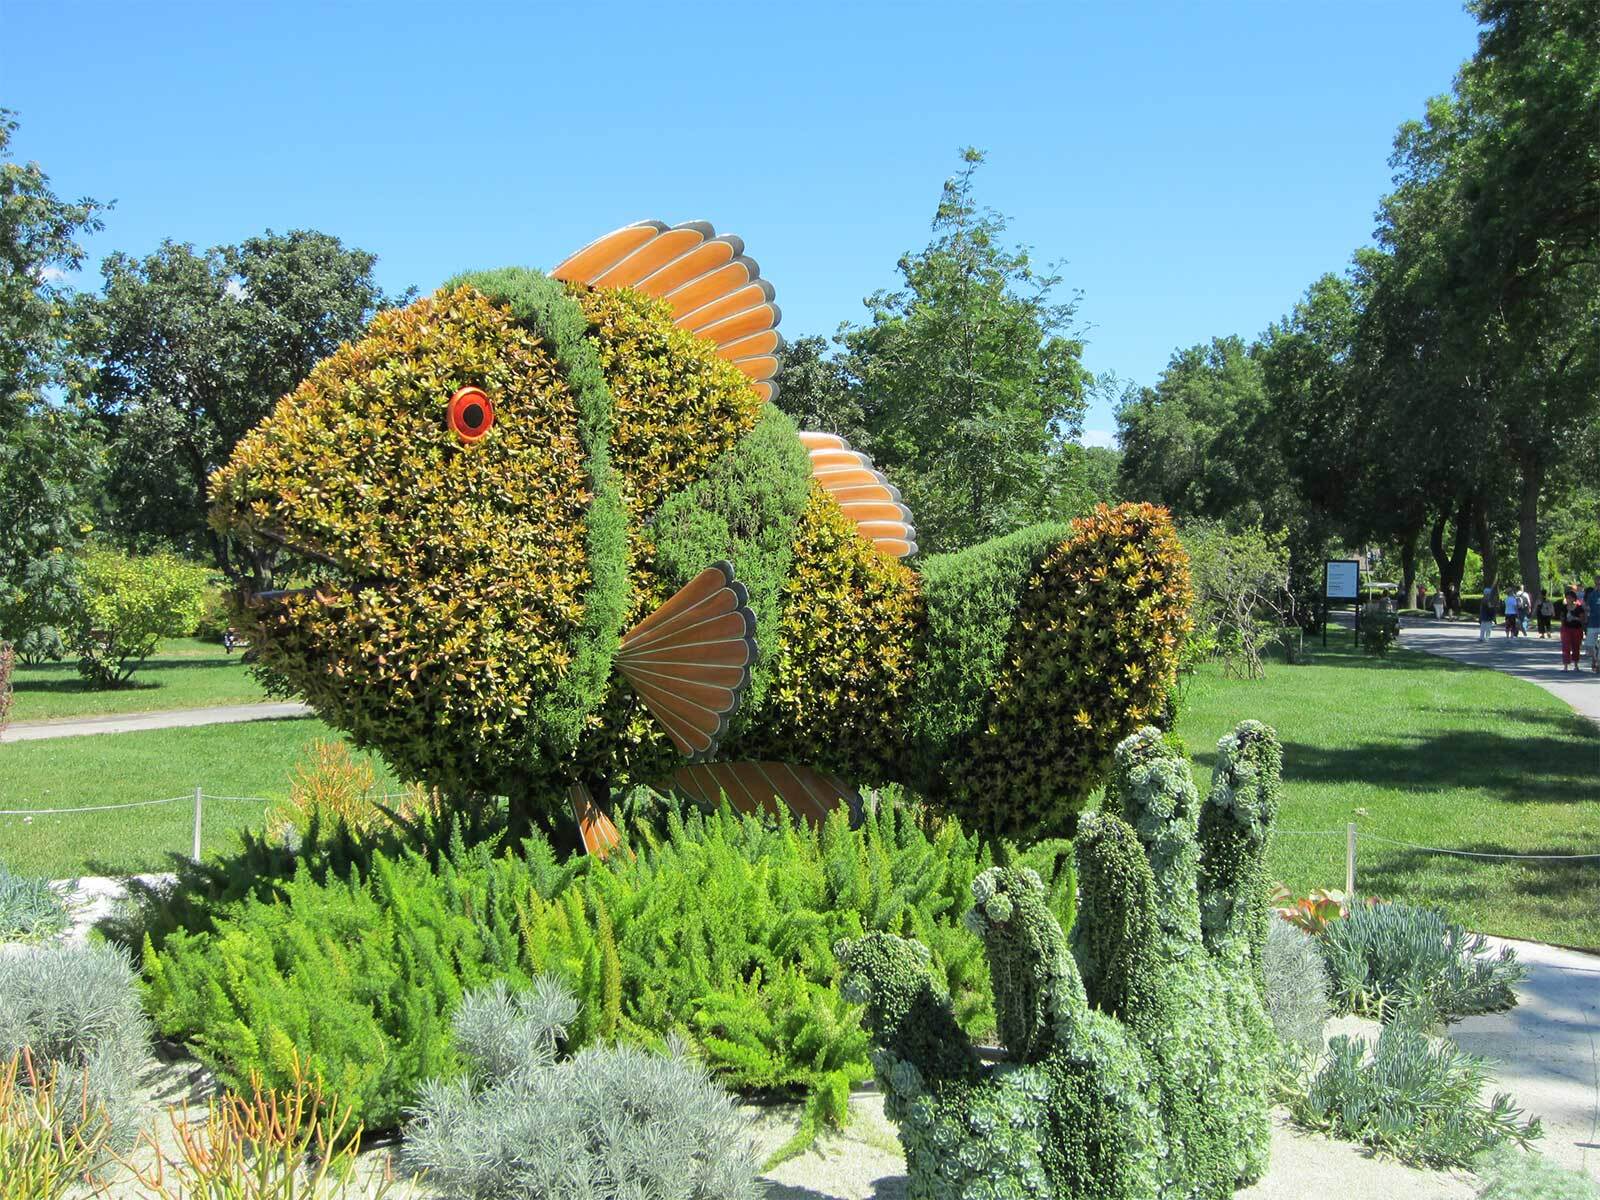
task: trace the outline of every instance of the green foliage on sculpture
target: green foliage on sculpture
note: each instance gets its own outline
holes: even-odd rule
[[[977,1195],[1103,1200],[1226,1196],[1264,1172],[1270,1134],[1266,1094],[1274,1044],[1248,954],[1212,952],[1201,937],[1199,880],[1205,867],[1195,840],[1199,805],[1184,761],[1149,728],[1117,747],[1111,810],[1086,820],[1077,845],[1080,904],[1071,952],[1035,875],[1023,869],[993,868],[976,877],[968,923],[984,943],[1007,1062],[985,1067],[959,1030],[945,995],[926,971],[927,952],[882,932],[840,947],[847,996],[863,1004],[887,1112],[899,1124],[915,1199],[932,1200]],[[1235,736],[1271,738],[1254,724]]]
[[[458,797],[509,796],[517,837],[535,822],[559,842],[567,825],[567,785],[584,782],[601,802],[637,784],[663,785],[686,751],[667,734],[671,704],[740,704],[709,712],[723,762],[779,761],[819,768],[858,786],[903,782],[984,834],[1027,842],[1067,835],[1119,739],[1164,709],[1189,608],[1185,561],[1165,512],[1145,505],[1102,508],[1069,526],[1047,525],[928,563],[926,576],[877,548],[835,496],[814,482],[806,446],[713,341],[677,326],[670,305],[633,290],[558,283],[530,269],[478,272],[405,309],[380,313],[362,339],[333,353],[247,437],[212,482],[214,526],[242,546],[293,552],[312,587],[264,594],[240,615],[270,683],[304,697],[359,745],[380,750],[400,775]],[[714,562],[729,560],[757,621],[752,676],[697,649],[628,680],[614,669],[621,637]],[[457,405],[470,392],[478,426],[459,428]]]
[[[1259,966],[1265,950],[1271,916],[1268,904],[1269,884],[1265,861],[1268,839],[1280,803],[1282,755],[1274,730],[1260,722],[1246,720],[1219,741],[1211,789],[1200,814],[1198,832],[1203,865],[1201,871],[1201,923],[1206,946],[1215,954],[1245,957]],[[1257,977],[1265,995],[1265,979]]]
[[[996,666],[983,719],[957,747],[948,784],[935,793],[972,827],[998,836],[1029,840],[1042,836],[1070,836],[1089,793],[1102,781],[1117,742],[1160,713],[1175,679],[1178,656],[1188,624],[1189,586],[1185,555],[1165,511],[1150,505],[1103,507],[1071,524],[1069,537],[1051,544],[1024,580],[1004,652]]]
[[[746,587],[757,619],[757,646],[779,646],[785,584],[790,576],[796,527],[810,497],[811,475],[809,460],[792,420],[770,405],[765,405],[754,429],[729,452],[716,459],[698,482],[664,501],[652,522],[650,536],[654,552],[654,569],[668,596],[714,561],[730,561],[737,577]],[[736,732],[765,699],[775,659],[767,656],[757,661],[745,694],[746,717],[734,725]]]

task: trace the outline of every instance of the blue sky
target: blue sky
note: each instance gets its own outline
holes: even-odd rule
[[[1369,237],[1394,128],[1443,90],[1475,45],[1476,25],[1454,0],[1287,2],[968,4],[608,6],[483,3],[64,4],[6,0],[0,6],[0,104],[21,112],[17,157],[40,161],[61,193],[117,200],[90,252],[149,252],[165,236],[207,247],[273,228],[317,227],[377,253],[383,286],[431,288],[460,269],[517,263],[547,267],[597,234],[639,218],[704,219],[741,234],[777,290],[786,335],[827,332],[862,315],[862,297],[894,282],[897,256],[924,244],[940,186],[966,143],[988,150],[978,198],[1012,217],[1012,233],[1080,290],[1090,369],[1152,383],[1174,349],[1224,333],[1256,334]],[[1115,427],[1102,405],[1085,422],[1089,441]]]

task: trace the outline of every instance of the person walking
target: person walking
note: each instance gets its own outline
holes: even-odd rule
[[[1434,593],[1433,600],[1433,606],[1437,620],[1442,621],[1444,617],[1445,599],[1442,589]]]
[[[1479,642],[1485,642],[1489,640],[1491,632],[1497,613],[1497,605],[1492,588],[1485,588],[1479,607]]]
[[[1512,638],[1516,637],[1518,624],[1517,613],[1517,593],[1514,589],[1506,594],[1503,608],[1504,620],[1504,636]]]
[[[1585,605],[1578,595],[1575,587],[1568,587],[1564,614],[1561,627],[1562,671],[1581,669],[1583,642],[1587,615]]]
[[[1586,592],[1585,600],[1586,616],[1586,646],[1590,662],[1591,671],[1596,674],[1600,674],[1600,572],[1594,577],[1594,586]]]
[[[1554,605],[1551,600],[1547,589],[1541,589],[1540,599],[1537,608],[1538,634],[1541,639],[1548,639],[1550,635],[1552,619],[1554,615]]]
[[[1519,585],[1518,597],[1519,634],[1524,637],[1529,635],[1532,612],[1532,601],[1525,585]]]

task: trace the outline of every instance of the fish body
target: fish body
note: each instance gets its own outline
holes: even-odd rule
[[[458,794],[499,794],[548,828],[575,815],[606,837],[606,798],[640,782],[815,817],[859,802],[858,787],[900,781],[995,834],[1062,833],[1119,739],[1159,710],[1174,674],[1188,584],[1165,513],[1142,505],[1103,510],[1073,526],[1039,526],[954,555],[918,556],[911,514],[867,458],[830,435],[799,430],[774,404],[778,308],[741,243],[699,223],[671,228],[649,222],[601,238],[548,275],[520,269],[466,275],[406,308],[379,314],[362,339],[340,348],[243,441],[212,481],[214,526],[237,539],[285,546],[305,564],[314,584],[242,606],[265,673],[363,746],[379,750],[400,775]]]

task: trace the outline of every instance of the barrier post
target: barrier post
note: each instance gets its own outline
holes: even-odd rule
[[[1355,821],[1350,821],[1344,829],[1344,902],[1355,905]],[[197,815],[195,819],[195,856],[198,860],[200,820]],[[195,801],[195,805],[201,802]],[[199,811],[197,806],[195,813]]]
[[[195,863],[199,863],[201,856],[202,817],[203,789],[197,786],[194,791],[194,812],[192,858]]]

